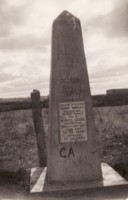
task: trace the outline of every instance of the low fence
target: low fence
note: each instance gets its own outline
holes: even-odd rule
[[[93,96],[92,97],[92,102],[94,107],[100,107],[111,106],[115,106],[128,105],[128,95],[95,95]],[[0,112],[12,111],[19,110],[23,110],[30,109],[32,108],[32,104],[31,100],[25,100],[23,101],[17,101],[5,102],[1,102],[0,105]],[[48,108],[49,101],[47,100],[49,99],[45,99],[40,101],[41,108]]]
[[[27,100],[8,102],[1,102],[0,105],[0,112],[12,111],[19,110],[32,109],[33,119],[35,130],[37,142],[38,155],[39,159],[39,163],[40,167],[45,167],[47,164],[46,148],[45,133],[42,115],[41,109],[44,108],[48,108],[49,101],[47,100],[49,99],[42,100],[44,101],[41,100],[39,91],[35,90],[31,93],[31,100]],[[126,95],[94,95],[96,96],[92,96],[92,100],[94,108],[95,107],[116,106],[124,105],[128,105],[128,96]]]
[[[32,109],[32,102],[30,100],[26,100],[20,101],[16,100],[18,101],[4,102],[0,102],[0,112],[12,111],[19,110],[23,110]],[[48,99],[40,101],[41,107],[48,108]]]

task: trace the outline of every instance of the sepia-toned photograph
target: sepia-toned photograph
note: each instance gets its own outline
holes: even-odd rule
[[[128,0],[52,0],[0,0],[0,200],[128,200]]]

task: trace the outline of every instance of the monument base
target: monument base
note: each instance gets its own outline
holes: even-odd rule
[[[112,168],[107,164],[106,163],[102,163],[101,165],[103,177],[103,180],[101,181],[92,181],[84,183],[70,184],[51,184],[47,183],[46,178],[47,168],[33,168],[31,169],[30,186],[30,195],[35,194],[47,194],[45,195],[49,194],[53,195],[60,194],[69,195],[75,193],[76,195],[76,193],[80,194],[81,192],[88,191],[96,189],[96,190],[100,189],[101,190],[107,188],[116,188],[117,189],[119,185],[120,190],[123,187],[128,187],[128,182],[122,177]]]

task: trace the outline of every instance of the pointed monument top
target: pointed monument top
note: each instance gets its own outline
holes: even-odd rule
[[[65,10],[53,21],[60,20],[69,20],[73,18],[73,19],[78,20],[79,20],[79,19],[66,10]]]

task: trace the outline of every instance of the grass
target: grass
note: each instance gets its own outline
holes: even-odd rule
[[[112,107],[96,108],[94,109],[95,115],[96,130],[97,130],[99,137],[99,142],[100,150],[101,160],[106,162],[111,165],[114,169],[118,171],[122,176],[128,180],[128,156],[127,158],[128,152],[128,147],[127,149],[128,141],[128,106],[120,106],[116,107]]]
[[[23,193],[29,190],[29,176],[31,167],[35,167],[39,165],[37,152],[36,139],[33,123],[31,110],[22,110],[20,111],[13,111],[0,113],[0,126],[1,124],[0,133],[0,192],[4,189],[5,193],[7,190],[14,191],[18,191],[19,193]],[[106,107],[94,108],[95,121],[96,125],[96,130],[98,134],[98,138],[101,158],[101,160],[106,162],[116,169],[122,176],[128,180],[128,147],[127,149],[128,141],[128,106],[119,106],[115,107]],[[45,109],[43,113],[45,124],[45,129],[47,133],[48,123],[47,110]]]

